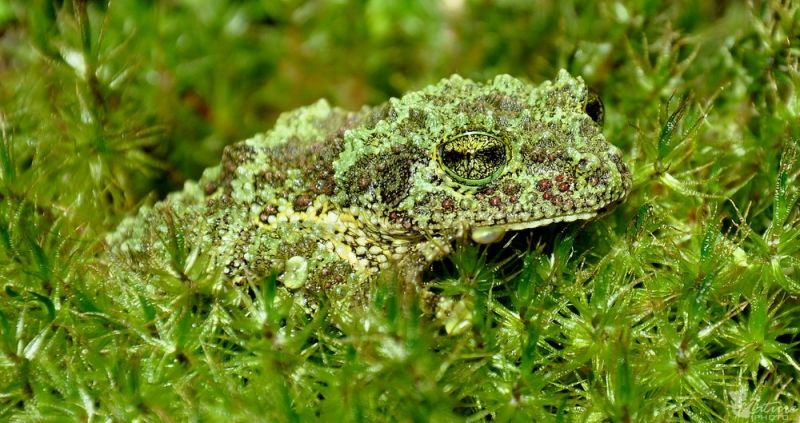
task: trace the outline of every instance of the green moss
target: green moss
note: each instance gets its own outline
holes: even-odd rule
[[[799,167],[800,9],[796,4],[685,1],[677,4],[635,0],[591,5],[580,2],[248,2],[113,2],[0,0],[0,297],[0,420],[271,420],[406,420],[775,421],[799,417],[800,257]],[[604,218],[585,224],[551,226],[519,234],[489,248],[461,244],[451,259],[432,267],[419,288],[381,280],[366,305],[350,310],[329,310],[323,297],[313,316],[294,298],[281,295],[274,276],[248,287],[218,284],[214,267],[199,246],[172,243],[181,274],[166,268],[145,288],[108,285],[103,272],[120,270],[95,261],[105,233],[140,206],[173,191],[219,160],[223,146],[268,129],[279,113],[323,98],[351,110],[418,88],[456,72],[480,81],[505,72],[537,82],[553,78],[562,67],[586,80],[606,103],[604,133],[632,165],[635,183],[627,201]]]

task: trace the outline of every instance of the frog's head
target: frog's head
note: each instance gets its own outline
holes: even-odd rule
[[[571,221],[590,218],[621,201],[631,186],[630,174],[617,148],[608,143],[602,134],[603,106],[599,98],[585,86],[581,78],[573,78],[563,69],[554,81],[534,86],[504,74],[484,85],[454,76],[426,89],[392,100],[368,114],[363,124],[346,132],[344,150],[334,165],[341,202],[369,226],[380,227],[382,233],[394,236],[434,236],[468,228],[477,242],[492,242],[506,231],[537,227],[559,221]]]

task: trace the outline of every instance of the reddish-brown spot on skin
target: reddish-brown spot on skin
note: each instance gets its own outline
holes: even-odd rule
[[[552,186],[552,182],[550,180],[546,179],[542,179],[537,182],[537,187],[540,191],[545,192],[550,190]]]
[[[549,197],[546,193],[545,195],[545,199],[549,201],[554,205],[560,207],[562,203],[563,205],[563,200],[560,195],[550,194]]]
[[[216,192],[217,188],[218,188],[216,184],[212,182],[210,182],[206,184],[204,188],[204,192],[206,195],[210,195]]]
[[[566,182],[561,182],[558,186],[559,191],[564,192],[566,192],[570,190],[570,184]]]
[[[305,194],[301,194],[294,199],[293,205],[296,210],[304,210],[308,208],[308,206],[312,203],[313,199],[310,195]]]
[[[554,196],[551,192],[548,191],[543,194],[543,197],[545,200],[552,201],[552,200]]]
[[[278,185],[282,184],[285,180],[285,176],[283,172],[279,171],[264,171],[261,175],[264,180],[269,184],[275,186],[273,185]]]
[[[509,202],[513,204],[515,204],[519,201],[519,197],[516,195],[511,195],[509,198]]]
[[[267,223],[268,221],[269,216],[271,216],[277,214],[277,208],[275,205],[271,204],[267,204],[263,209],[259,216],[259,220],[263,223]]]
[[[396,223],[402,220],[404,217],[403,213],[396,211],[391,211],[389,214],[389,218],[391,221]]]
[[[495,195],[494,194],[496,190],[493,188],[483,188],[485,189],[481,189],[475,196],[477,200],[483,200],[489,196]]]
[[[554,179],[555,179],[556,182],[560,183],[564,181],[564,176],[561,174],[557,174],[559,175],[556,175]]]
[[[489,204],[494,207],[498,207],[503,204],[500,198],[496,196],[494,196],[489,200]]]
[[[554,162],[556,160],[557,156],[555,154],[551,153],[549,153],[547,157],[547,160],[551,162]]]
[[[518,193],[520,189],[519,185],[513,183],[509,183],[503,187],[503,193],[509,196],[513,196],[517,194]]]
[[[318,179],[315,184],[314,191],[318,193],[328,195],[332,195],[334,190],[333,189],[333,184],[329,181],[325,179]]]
[[[358,181],[358,185],[359,189],[364,190],[368,188],[370,184],[370,179],[366,177],[360,177]]]
[[[449,197],[443,199],[441,203],[442,208],[447,211],[451,211],[455,209],[455,204],[453,199]]]
[[[531,161],[535,163],[543,163],[545,160],[545,155],[543,151],[541,150],[536,150],[531,153],[530,158],[531,156]]]

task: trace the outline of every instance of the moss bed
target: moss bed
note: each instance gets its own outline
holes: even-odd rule
[[[539,1],[272,1],[0,0],[0,420],[23,421],[730,421],[793,421],[800,418],[800,65],[800,5],[791,1]],[[581,76],[604,98],[606,138],[622,149],[635,177],[628,201],[600,219],[521,232],[490,248],[460,243],[452,257],[429,268],[421,285],[452,303],[450,316],[435,316],[418,292],[382,282],[346,326],[324,307],[314,316],[298,316],[275,301],[276,281],[271,277],[251,286],[209,291],[206,284],[168,281],[150,293],[121,296],[105,282],[113,267],[97,260],[106,233],[143,204],[155,202],[219,161],[224,146],[268,129],[280,113],[325,97],[335,105],[353,109],[419,88],[455,73],[481,81],[504,72],[536,82],[553,78],[561,67]]]

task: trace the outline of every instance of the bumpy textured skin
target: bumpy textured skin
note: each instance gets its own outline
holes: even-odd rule
[[[199,181],[186,183],[185,189],[123,221],[117,231],[107,237],[109,253],[128,268],[123,274],[146,283],[156,267],[178,275],[199,252],[211,257],[211,266],[233,283],[277,273],[285,288],[334,293],[340,297],[374,278],[381,268],[394,269],[406,279],[415,279],[426,264],[448,253],[452,239],[473,233],[473,239],[489,241],[495,234],[557,222],[589,218],[623,200],[631,185],[630,174],[617,149],[605,141],[599,125],[586,112],[591,97],[582,81],[561,70],[556,79],[534,86],[503,74],[484,84],[454,76],[376,107],[349,112],[330,107],[324,100],[281,116],[273,130],[226,148],[220,165],[206,170]]]

